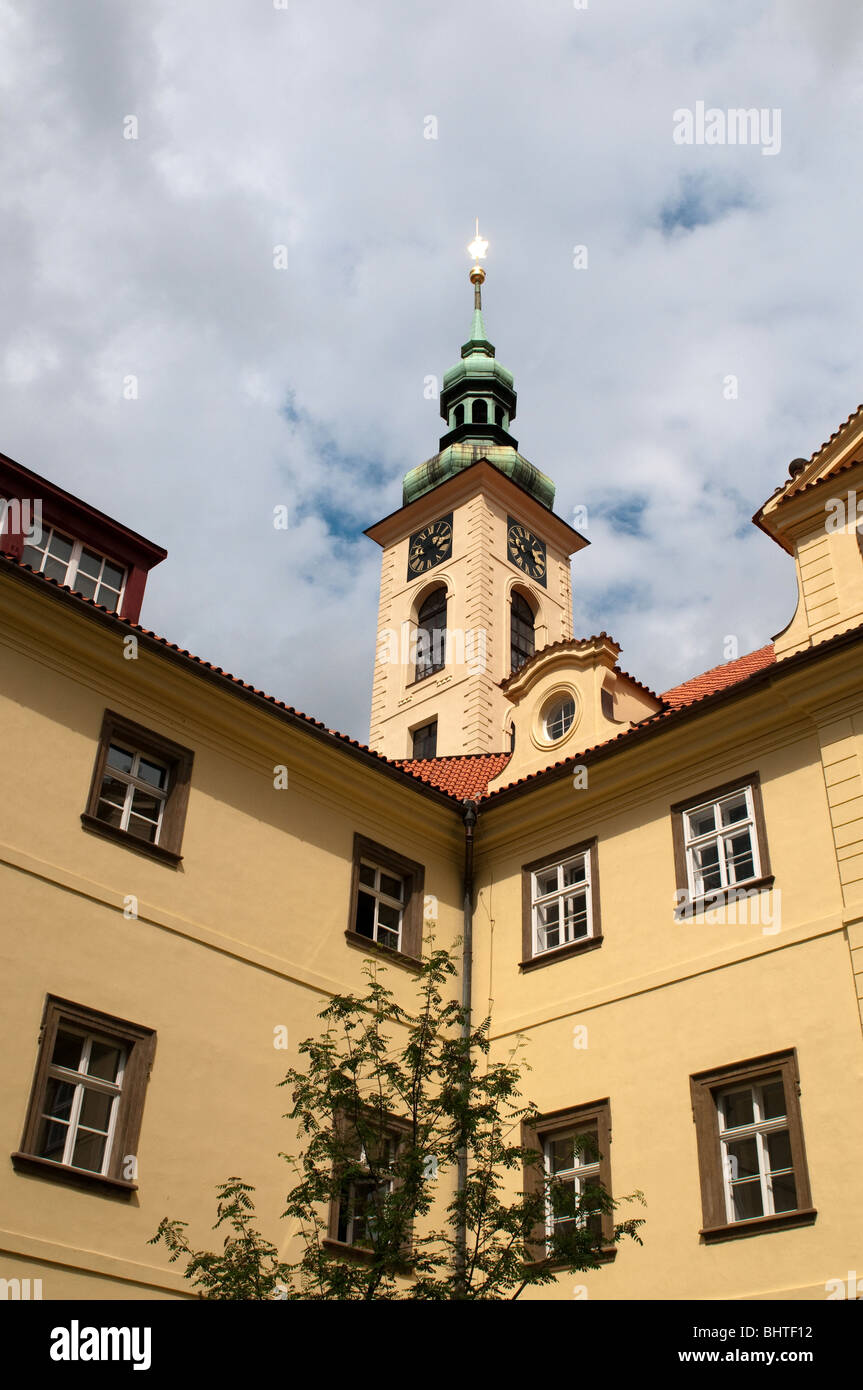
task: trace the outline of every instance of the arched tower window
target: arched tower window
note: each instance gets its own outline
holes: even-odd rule
[[[511,601],[511,669],[514,673],[535,653],[535,617],[530,605],[520,592],[513,591]]]
[[[502,427],[504,423],[504,412],[502,406],[497,406],[495,409],[495,421],[496,425]]]
[[[446,660],[446,633],[447,593],[445,587],[441,586],[432,591],[423,603],[419,611],[417,621],[416,664],[415,680],[420,680],[444,668]]]
[[[472,404],[472,423],[488,423],[488,404],[486,400],[482,399],[475,399]]]
[[[455,407],[454,414],[454,426],[457,427],[463,425],[464,421],[464,403],[460,403]]]

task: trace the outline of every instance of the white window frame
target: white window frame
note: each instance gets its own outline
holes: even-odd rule
[[[531,907],[533,956],[538,956],[590,938],[594,933],[591,868],[591,855],[589,849],[556,862],[552,861],[531,872]],[[585,895],[587,932],[563,938],[565,928],[564,898],[583,891]],[[557,900],[559,905],[558,929],[562,938],[555,946],[540,946],[540,932],[546,930],[539,923],[540,909]],[[564,868],[579,861],[583,864],[585,877],[580,883],[563,886]],[[537,880],[539,876],[548,874],[557,870],[557,887],[551,892],[539,895]]]
[[[98,815],[100,803],[106,799],[101,792],[108,778],[126,783],[126,789],[120,823],[118,829],[128,832],[129,822],[132,813],[134,792],[138,790],[158,799],[160,803],[155,838],[150,841],[142,839],[142,843],[159,844],[167,801],[171,790],[172,766],[164,759],[132,745],[125,746],[122,740],[110,739],[96,803],[96,819],[105,820]],[[159,788],[136,775],[142,757],[147,761],[164,768],[166,772],[166,784],[164,788]],[[117,747],[133,755],[132,770],[126,773],[110,764],[107,760],[111,747]],[[132,839],[141,838],[133,835]]]
[[[49,1063],[38,1119],[57,1124],[67,1124],[67,1135],[62,1159],[45,1159],[45,1161],[59,1163],[82,1172],[108,1174],[129,1048],[118,1039],[96,1033],[85,1033],[81,1030],[61,1024],[58,1030],[83,1038],[81,1065],[88,1069],[93,1042],[103,1043],[119,1050],[120,1055],[116,1082],[111,1083],[101,1078],[88,1076],[87,1071],[73,1071],[53,1062]],[[97,1170],[75,1165],[72,1160],[79,1132],[101,1133],[79,1123],[85,1092],[88,1088],[113,1097],[101,1167]],[[75,1086],[68,1122],[48,1114],[45,1108],[48,1098],[48,1081],[51,1077]]]
[[[565,738],[573,728],[577,712],[577,705],[574,695],[567,693],[561,693],[553,698],[549,703],[542,717],[542,726],[545,739],[551,744],[559,742]],[[549,725],[552,713],[567,705],[572,705],[572,715],[562,732],[555,734],[551,732]]]
[[[755,882],[761,877],[760,853],[752,785],[744,784],[718,797],[686,807],[682,812],[684,845],[688,886],[691,898],[697,900],[717,892]],[[725,841],[729,835],[738,834],[743,830],[748,830],[754,872],[745,879],[730,880]],[[713,888],[697,887],[699,872],[694,858],[698,851],[711,844],[718,845],[718,867],[721,883]],[[745,795],[747,813],[746,818],[725,826],[721,824],[721,807],[725,802]],[[699,836],[690,835],[690,817],[711,808],[717,828]]]
[[[547,1178],[552,1182],[573,1180],[576,1200],[580,1200],[587,1186],[600,1186],[601,1165],[599,1156],[593,1161],[576,1163],[572,1168],[553,1172],[552,1151],[554,1143],[571,1138],[578,1139],[590,1134],[596,1137],[597,1150],[599,1145],[598,1127],[595,1123],[572,1128],[563,1132],[549,1135],[544,1142],[544,1170]],[[550,1192],[546,1204],[546,1235],[547,1249],[551,1248],[556,1226],[574,1218],[564,1217],[555,1220],[552,1198]],[[588,1218],[586,1213],[582,1213],[576,1220],[578,1227],[586,1226]]]
[[[363,893],[374,898],[375,902],[373,927],[374,931],[373,940],[383,946],[400,951],[402,947],[406,890],[407,884],[405,877],[367,857],[360,857],[360,869],[364,867],[374,870],[375,882],[374,886],[363,883],[358,877],[357,894]],[[398,910],[398,932],[397,942],[394,947],[386,940],[380,941],[378,935],[379,920],[378,915],[380,902]],[[400,901],[381,891],[379,886],[381,874],[400,882],[402,886],[402,900]],[[392,928],[383,923],[384,932],[392,933]]]
[[[53,526],[43,530],[40,545],[36,546],[31,540],[26,543],[41,552],[42,558],[38,573],[42,573],[47,559],[51,540],[56,535],[72,545],[72,552],[68,561],[66,577],[62,582],[65,586],[74,589],[80,563],[84,550],[100,556],[101,562],[98,576],[95,580],[95,594],[92,601],[99,603],[98,594],[106,563],[122,570],[122,580],[114,612],[119,614],[122,607],[128,575],[128,569],[106,556],[94,546],[75,539],[63,531]],[[63,563],[52,556],[57,563]]]
[[[759,1218],[734,1215],[734,1187],[745,1181],[752,1182],[753,1174],[747,1179],[737,1179],[733,1172],[733,1158],[728,1152],[728,1144],[755,1137],[758,1161],[762,1203],[762,1216],[775,1215],[772,1184],[772,1177],[793,1176],[797,1193],[798,1177],[792,1163],[789,1167],[771,1171],[766,1136],[779,1131],[788,1131],[790,1146],[791,1133],[784,1077],[781,1071],[755,1081],[726,1087],[716,1095],[717,1118],[720,1140],[721,1162],[728,1224]],[[747,1092],[752,1096],[753,1122],[728,1129],[725,1124],[725,1101],[728,1096]],[[777,1081],[782,1085],[785,1111],[784,1115],[766,1119],[762,1118],[763,1105],[761,1092],[763,1087]]]

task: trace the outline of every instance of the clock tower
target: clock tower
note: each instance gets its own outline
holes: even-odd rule
[[[446,426],[437,454],[405,474],[402,507],[365,532],[382,547],[382,571],[369,744],[394,760],[509,751],[513,740],[512,704],[501,685],[540,649],[573,636],[570,556],[589,542],[553,512],[554,484],[521,454],[510,429],[517,410],[512,373],[500,364],[485,331],[481,299],[486,243],[478,234],[471,246],[474,311],[470,334],[458,362],[444,374],[439,409]]]

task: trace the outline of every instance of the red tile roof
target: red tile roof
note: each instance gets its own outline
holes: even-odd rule
[[[100,618],[142,636],[169,653],[175,653],[198,668],[230,683],[234,688],[256,698],[380,765],[381,769],[412,778],[453,801],[483,798],[538,778],[551,771],[572,765],[573,755],[489,792],[487,787],[506,767],[512,754],[506,752],[453,756],[422,760],[394,760],[345,735],[329,729],[323,723],[299,711],[139,625],[129,621],[10,557],[0,554],[0,566],[21,570],[32,580],[50,585],[64,600],[79,604]],[[769,645],[712,669],[664,692],[660,698],[667,707],[591,748],[577,752],[581,759],[613,743],[620,743],[646,732],[648,728],[715,694],[758,674],[776,662],[773,646]],[[848,632],[863,631],[863,624]]]
[[[675,709],[695,702],[718,691],[729,687],[774,663],[776,659],[772,643],[757,650],[713,668],[663,692],[660,698],[667,704]]]
[[[509,752],[499,753],[445,756],[420,760],[396,760],[396,765],[417,779],[430,784],[460,800],[476,798],[486,793],[489,783],[502,772],[511,756]]]

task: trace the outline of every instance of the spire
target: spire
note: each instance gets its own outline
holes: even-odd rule
[[[469,340],[461,347],[460,360],[444,373],[440,395],[440,412],[448,431],[439,439],[439,453],[404,475],[403,496],[405,506],[479,460],[486,459],[549,509],[554,506],[554,483],[518,452],[518,442],[509,432],[516,413],[517,398],[512,373],[496,359],[495,349],[488,337],[483,319],[481,289],[487,275],[480,261],[486,257],[488,241],[479,235],[478,218],[475,238],[467,249],[474,261],[468,276],[474,288],[474,307]]]
[[[474,259],[469,278],[474,287],[474,312],[469,340],[461,347],[461,356],[464,358],[474,353],[494,357],[496,351],[487,336],[482,315],[481,288],[487,276],[479,261],[487,256],[488,241],[480,236],[477,217],[476,222],[476,234],[474,240],[467,249]]]

